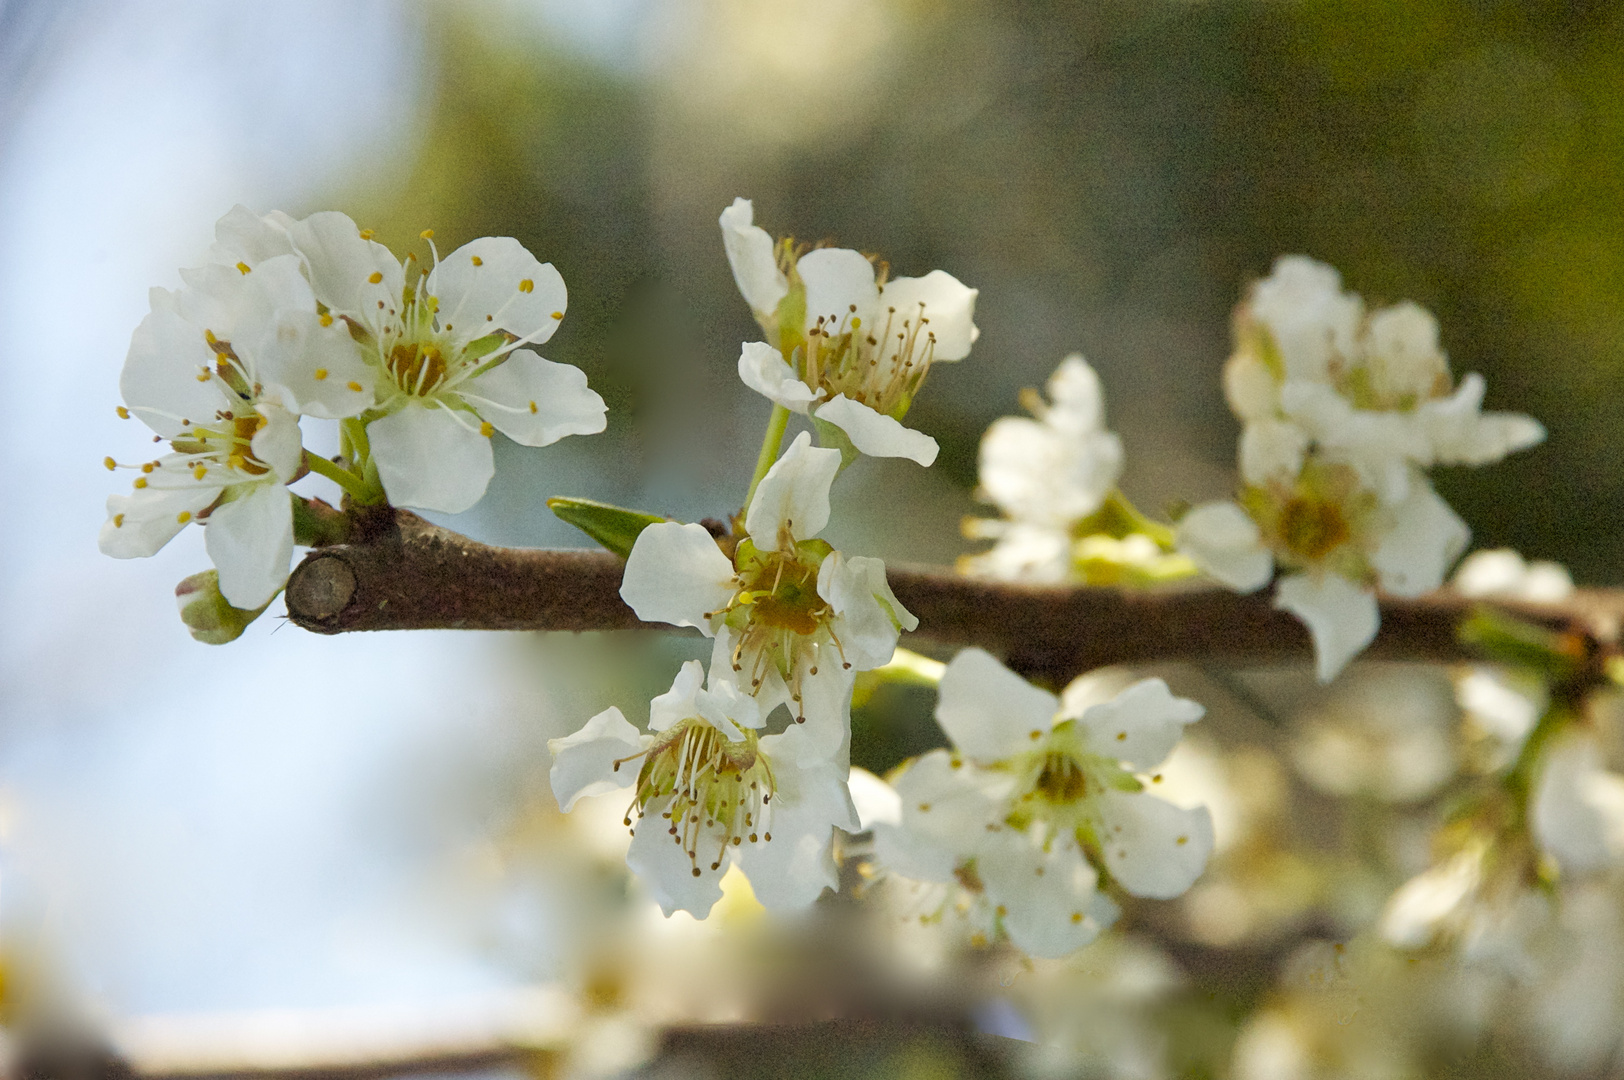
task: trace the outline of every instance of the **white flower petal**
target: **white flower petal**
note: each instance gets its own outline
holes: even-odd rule
[[[972,760],[986,764],[1009,756],[1031,743],[1032,733],[1044,734],[1050,730],[1059,707],[1058,697],[1027,682],[982,649],[972,648],[961,650],[946,666],[940,685],[935,716],[957,749]]]
[[[553,759],[549,775],[552,789],[561,811],[570,812],[580,798],[605,794],[632,786],[639,775],[640,762],[628,762],[618,769],[615,764],[641,752],[646,741],[643,735],[626,720],[618,708],[612,707],[590,718],[582,728],[568,736],[549,740],[548,747]]]
[[[606,407],[600,395],[588,388],[586,375],[574,366],[549,361],[526,349],[512,351],[503,362],[459,387],[458,392],[486,420],[516,442],[531,447],[546,446],[568,435],[601,433],[606,427]]]
[[[1201,570],[1234,590],[1245,593],[1254,591],[1268,582],[1273,572],[1273,556],[1263,544],[1258,526],[1242,508],[1232,502],[1215,502],[1191,509],[1177,525],[1176,540],[1179,550],[1191,558]]]
[[[698,919],[704,919],[722,894],[719,882],[727,864],[716,870],[711,870],[708,859],[692,860],[677,838],[670,836],[655,804],[648,815],[638,822],[626,858],[627,863],[652,894],[664,913],[669,917],[675,910],[685,910]]]
[[[398,260],[381,244],[362,238],[356,224],[343,213],[327,210],[287,226],[295,250],[303,257],[315,296],[336,314],[350,315],[372,329],[402,303],[404,272]]]
[[[830,512],[829,491],[840,465],[840,451],[813,447],[809,433],[803,431],[761,480],[746,515],[745,528],[758,547],[767,550],[778,548],[780,531],[786,528],[797,541],[815,537],[827,524]]]
[[[255,410],[266,422],[250,439],[250,448],[253,456],[270,467],[280,481],[286,484],[294,480],[303,462],[302,440],[297,416],[276,404],[261,402]]]
[[[150,291],[151,310],[134,331],[120,381],[121,394],[130,411],[160,435],[172,439],[186,430],[183,419],[195,424],[212,420],[216,411],[229,406],[216,381],[197,379],[200,373],[213,370],[215,359],[199,328],[180,315],[177,294],[156,287]]]
[[[1234,355],[1226,364],[1223,374],[1223,383],[1226,399],[1236,417],[1244,423],[1251,423],[1274,417],[1279,409],[1279,383],[1263,361],[1250,352],[1241,352]]]
[[[775,769],[776,786],[770,816],[764,816],[765,829],[772,837],[734,850],[744,865],[758,900],[770,910],[803,907],[816,900],[826,888],[838,889],[838,875],[832,854],[832,828],[837,825],[850,830],[856,827],[857,817],[839,770],[826,763],[820,766]],[[762,751],[776,762],[775,743],[785,736],[770,736],[761,741]]]
[[[1431,441],[1438,463],[1479,465],[1497,462],[1512,453],[1544,441],[1547,432],[1538,421],[1523,414],[1480,411],[1486,386],[1480,374],[1472,373],[1463,378],[1453,394],[1446,398],[1425,401],[1417,411],[1418,418]]]
[[[1311,634],[1316,652],[1316,673],[1320,682],[1328,683],[1360,652],[1373,640],[1379,627],[1379,609],[1374,592],[1361,587],[1334,573],[1326,573],[1317,580],[1305,574],[1288,575],[1278,583],[1274,606],[1292,613],[1305,623]]]
[[[239,203],[217,222],[215,230],[216,241],[210,252],[211,261],[231,265],[241,262],[253,267],[266,260],[294,252],[287,230],[293,219],[278,211],[261,217]]]
[[[788,292],[788,282],[776,262],[772,237],[764,230],[753,224],[753,207],[750,200],[735,197],[734,202],[722,212],[719,219],[727,258],[740,293],[754,311],[770,317],[775,313],[779,303]]]
[[[925,835],[885,821],[873,824],[873,847],[876,863],[885,873],[919,881],[954,883],[954,873],[959,857],[950,843],[940,837]]]
[[[738,363],[739,374],[745,385],[780,405],[799,413],[805,414],[810,404],[820,396],[821,391],[815,392],[795,376],[793,369],[785,361],[779,350],[763,342],[750,342],[743,345]]]
[[[744,737],[742,729],[756,729],[761,727],[764,719],[757,700],[740,690],[734,682],[720,672],[710,680],[708,688],[695,696],[700,716],[720,731],[731,741],[741,741]],[[697,660],[688,663],[697,665]]]
[[[1310,440],[1308,434],[1294,422],[1265,419],[1245,425],[1240,443],[1240,470],[1247,484],[1262,485],[1272,480],[1290,481],[1295,479],[1301,471]]]
[[[801,697],[798,703],[790,697],[787,688],[781,692],[777,689],[783,682],[775,676],[770,685],[757,689],[755,696],[765,713],[782,701],[799,721],[784,732],[795,737],[786,741],[779,753],[794,754],[796,761],[805,764],[845,757],[848,753],[850,722],[850,702],[855,673],[844,669],[838,651],[831,647],[823,650],[818,658],[817,673],[812,675],[810,658],[801,661],[799,685]]]
[[[994,421],[982,437],[978,465],[981,491],[1008,515],[1027,524],[1043,524],[1068,529],[1074,522],[1098,509],[1121,475],[1124,457],[1119,437],[1112,432],[1059,429],[1052,422],[1061,412],[1054,407],[1041,422],[1019,417],[1004,417]]]
[[[500,330],[509,332],[528,344],[542,344],[553,335],[567,307],[567,289],[561,276],[551,264],[544,264],[512,237],[483,237],[463,245],[438,263],[425,283],[429,295],[438,299],[438,319],[458,345]]]
[[[219,573],[219,591],[236,608],[254,610],[269,602],[279,592],[287,580],[293,549],[292,507],[289,494],[283,483],[267,481],[258,484],[237,486],[237,497],[215,509],[206,520],[205,546]]]
[[[705,677],[703,665],[698,660],[690,660],[682,665],[669,690],[651,700],[649,728],[653,731],[663,731],[686,719],[700,715],[698,697],[702,690]],[[741,737],[736,729],[728,735],[731,740]]]
[[[797,261],[797,273],[804,283],[806,294],[805,331],[813,330],[820,318],[837,328],[848,323],[853,313],[866,320],[875,312],[879,297],[872,263],[860,253],[849,249],[821,248],[807,253]]]
[[[101,553],[117,558],[135,558],[152,556],[222,493],[223,486],[199,484],[185,487],[140,489],[129,495],[110,495],[106,501],[107,516],[97,539]]]
[[[1363,313],[1363,301],[1354,294],[1342,293],[1340,276],[1334,268],[1303,256],[1281,256],[1275,263],[1270,277],[1255,284],[1248,302],[1249,313],[1270,331],[1278,347],[1287,377],[1326,382],[1333,360],[1353,358]]]
[[[1166,900],[1184,894],[1202,873],[1215,843],[1211,815],[1204,806],[1186,810],[1149,794],[1107,791],[1100,795],[1101,847],[1110,874],[1132,895]]]
[[[1369,356],[1367,362],[1375,392],[1381,399],[1423,401],[1430,398],[1441,379],[1446,386],[1449,376],[1448,365],[1439,345],[1439,327],[1434,315],[1412,302],[1406,301],[1375,312],[1370,318],[1367,332]]]
[[[706,614],[724,608],[732,596],[734,571],[731,561],[721,552],[711,534],[701,525],[664,522],[648,525],[639,535],[627,559],[620,594],[642,621],[698,627],[708,636],[714,634]]]
[[[905,426],[894,418],[880,413],[841,394],[816,408],[816,417],[843,430],[857,450],[871,457],[906,458],[928,468],[936,459],[939,449],[937,442],[932,437]]]
[[[1173,696],[1163,679],[1151,678],[1134,683],[1106,702],[1094,705],[1084,711],[1078,723],[1088,731],[1090,749],[1100,756],[1124,762],[1131,770],[1149,770],[1164,761],[1182,736],[1185,726],[1200,719],[1206,710],[1198,702]]]
[[[918,621],[897,599],[887,582],[883,560],[859,556],[848,558],[836,550],[827,556],[819,569],[818,592],[827,600],[842,623],[839,635],[846,659],[856,671],[868,670],[891,662],[900,628],[911,631],[918,627]]]
[[[902,818],[901,797],[892,787],[879,777],[861,767],[852,767],[848,780],[848,787],[861,829],[871,829],[878,824],[900,825]]]
[[[258,359],[261,380],[284,391],[282,404],[294,412],[326,419],[341,419],[359,414],[374,404],[377,369],[366,362],[359,343],[352,338],[345,323],[336,319],[324,327],[315,312],[280,309],[270,317],[278,347]]]
[[[933,839],[959,855],[973,855],[988,834],[988,825],[999,825],[1005,814],[986,774],[962,764],[956,768],[948,751],[938,748],[912,761],[892,782],[901,800],[903,828],[908,834]]]
[[[1586,733],[1573,733],[1561,739],[1548,749],[1531,808],[1532,830],[1541,847],[1556,859],[1565,873],[1592,874],[1624,863],[1624,776],[1603,769],[1603,759],[1594,737]]]
[[[1436,493],[1424,478],[1417,476],[1411,481],[1409,498],[1394,509],[1395,524],[1370,558],[1371,565],[1378,572],[1382,588],[1400,596],[1416,596],[1439,587],[1449,569],[1465,548],[1470,536],[1469,528]]]
[[[1400,948],[1417,948],[1430,943],[1441,924],[1459,910],[1463,902],[1477,890],[1481,880],[1483,851],[1479,848],[1470,848],[1412,878],[1397,889],[1388,900],[1377,927],[1378,933],[1389,943]]]
[[[980,334],[972,318],[978,290],[966,287],[950,274],[940,270],[934,270],[921,278],[899,278],[889,281],[881,291],[876,315],[894,308],[899,319],[915,320],[923,307],[924,333],[934,337],[935,343],[931,354],[933,361],[956,361],[965,358]]]
[[[1055,842],[1047,854],[1026,835],[1005,830],[1001,842],[985,844],[977,855],[976,866],[990,901],[1002,912],[1003,927],[1013,943],[1032,957],[1062,957],[1092,942],[1103,928],[1098,920],[1090,917],[1099,876],[1071,841]]]
[[[766,664],[759,674],[760,680],[758,684],[733,667],[735,653],[741,642],[739,631],[717,620],[720,625],[716,628],[710,665],[712,671],[719,672],[737,683],[754,698],[763,716],[770,716],[779,705],[786,705],[793,714],[805,707],[794,702],[788,686],[775,663]],[[701,626],[702,630],[708,635],[712,633],[708,626]],[[803,699],[807,696],[803,686]]]
[[[391,505],[455,513],[464,512],[480,500],[494,472],[494,458],[489,439],[470,427],[472,414],[464,413],[462,423],[447,409],[423,405],[414,400],[399,411],[371,423],[367,428],[374,462]]]
[[[1097,373],[1081,354],[1071,354],[1064,358],[1045,384],[1051,404],[1042,418],[1050,427],[1070,433],[1085,433],[1104,430],[1104,410],[1103,389]]]

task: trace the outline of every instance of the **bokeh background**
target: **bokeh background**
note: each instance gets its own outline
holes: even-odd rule
[[[1233,303],[1280,253],[1326,259],[1371,301],[1415,300],[1437,313],[1453,368],[1487,376],[1490,406],[1532,412],[1551,429],[1548,443],[1491,470],[1441,472],[1437,484],[1486,545],[1564,561],[1583,584],[1618,583],[1624,501],[1619,412],[1624,376],[1624,5],[1599,0],[1003,3],[968,0],[447,0],[218,4],[195,0],[0,0],[0,185],[5,559],[0,585],[0,913],[97,1021],[216,1011],[336,1008],[413,1016],[482,1015],[559,970],[571,928],[546,850],[545,742],[613,701],[632,712],[668,679],[683,642],[560,640],[440,633],[320,641],[269,616],[231,647],[195,645],[173,614],[171,586],[206,562],[195,534],[139,565],[102,559],[93,540],[115,480],[98,468],[102,455],[140,456],[142,437],[114,418],[117,375],[148,290],[203,259],[215,219],[239,201],[259,211],[343,209],[401,252],[431,226],[443,251],[482,234],[513,235],[564,274],[572,303],[547,356],[580,366],[612,407],[606,434],[533,451],[498,442],[498,476],[482,504],[447,524],[491,543],[581,546],[542,502],[554,493],[592,497],[692,519],[737,508],[768,409],[734,375],[738,344],[756,333],[723,259],[715,217],[742,194],[768,231],[880,253],[898,275],[944,268],[981,291],[972,359],[937,369],[910,419],[944,447],[934,469],[861,461],[838,488],[836,544],[894,560],[946,563],[965,550],[979,433],[1074,350],[1098,367],[1129,458],[1124,489],[1147,509],[1221,495],[1232,485],[1235,428],[1218,390]],[[917,746],[917,736],[865,736],[871,766]]]

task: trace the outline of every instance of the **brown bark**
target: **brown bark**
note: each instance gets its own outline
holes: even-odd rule
[[[292,572],[285,600],[291,621],[314,632],[415,629],[564,630],[673,629],[639,621],[618,595],[623,561],[608,552],[500,548],[482,545],[402,511],[370,523],[363,542],[316,549]],[[940,569],[897,565],[887,572],[898,599],[921,620],[917,637],[949,645],[977,645],[1003,655],[1015,667],[1030,675],[1062,679],[1103,664],[1197,657],[1256,663],[1310,656],[1309,634],[1295,618],[1272,608],[1268,591],[1247,596],[1205,586],[1147,590],[1062,586],[1028,586],[968,579]],[[1476,602],[1443,590],[1417,599],[1381,598],[1382,630],[1367,655],[1387,659],[1456,660],[1472,656],[1456,637],[1456,625]],[[1624,590],[1584,590],[1560,605],[1495,604],[1535,623],[1607,643],[1615,642],[1624,613]]]

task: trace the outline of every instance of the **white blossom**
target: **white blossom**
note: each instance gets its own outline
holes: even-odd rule
[[[853,674],[889,662],[901,629],[913,630],[918,623],[890,591],[881,559],[845,556],[817,537],[829,520],[829,490],[840,463],[839,451],[814,447],[804,431],[761,480],[744,518],[745,533],[730,560],[703,525],[656,522],[642,531],[628,556],[620,596],[644,620],[696,627],[715,639],[711,670],[728,672],[759,701],[765,715],[780,703],[789,703],[797,721],[813,720],[820,746],[843,738]]]
[[[1531,829],[1540,846],[1555,859],[1565,874],[1589,874],[1624,865],[1624,776],[1605,768],[1601,749],[1593,732],[1577,730],[1565,734],[1544,752],[1541,773],[1530,804]]]
[[[1085,945],[1114,917],[1114,906],[1096,889],[1102,873],[1135,896],[1168,898],[1183,894],[1203,871],[1214,842],[1211,816],[1204,807],[1187,810],[1149,794],[1136,774],[1153,769],[1167,757],[1187,725],[1204,714],[1200,704],[1173,696],[1159,678],[1136,682],[1112,698],[1070,715],[1059,697],[1027,683],[982,650],[967,648],[950,661],[942,677],[937,716],[955,749],[932,751],[908,765],[894,783],[903,807],[900,825],[875,825],[876,858],[885,873],[935,885],[944,904],[962,904],[986,920],[982,932],[1002,930],[1018,946],[1033,955],[1058,956]]]
[[[940,269],[919,278],[885,279],[868,257],[850,249],[816,248],[798,256],[790,243],[775,245],[768,233],[753,224],[753,210],[748,200],[738,199],[721,216],[724,243],[736,282],[767,335],[769,341],[746,343],[737,364],[743,382],[779,405],[840,429],[856,450],[872,456],[908,458],[928,467],[939,452],[935,440],[900,423],[934,363],[965,359],[979,332],[972,319],[977,292]]]
[[[293,547],[292,512],[287,485],[304,472],[298,413],[335,418],[359,414],[372,400],[373,378],[344,328],[321,316],[296,256],[280,254],[253,267],[212,265],[182,273],[187,286],[178,292],[152,289],[151,311],[134,333],[121,380],[122,414],[141,418],[174,452],[140,466],[131,495],[110,495],[98,545],[104,553],[122,558],[151,556],[192,521],[205,525],[205,545],[219,572],[220,593],[235,607],[254,611],[275,596],[286,580]]]
[[[641,733],[614,707],[597,714],[577,733],[548,743],[554,759],[550,779],[560,807],[568,812],[579,798],[633,788],[633,797],[624,820],[634,834],[626,862],[650,888],[667,916],[679,909],[703,919],[722,894],[721,878],[731,863],[746,873],[757,898],[768,908],[805,907],[838,881],[831,850],[832,828],[857,829],[858,821],[846,788],[841,755],[821,753],[810,745],[806,730],[793,726],[778,735],[761,735],[762,709],[725,678],[702,688],[704,672],[698,660],[685,663],[669,691],[651,701],[649,733]]]

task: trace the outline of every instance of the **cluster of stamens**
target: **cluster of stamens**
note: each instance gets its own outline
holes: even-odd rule
[[[819,674],[817,652],[821,647],[821,637],[826,636],[848,670],[851,666],[831,625],[833,608],[817,591],[819,569],[828,547],[815,540],[798,546],[788,532],[791,523],[786,522],[779,550],[761,552],[747,541],[740,544],[736,557],[735,591],[726,608],[707,613],[707,618],[733,628],[737,637],[730,659],[733,672],[748,683],[752,693],[760,688],[771,670],[776,669],[790,690],[797,723],[805,721],[800,684],[802,650],[814,650],[807,674]]]
[[[809,387],[824,390],[826,400],[842,394],[887,416],[905,411],[925,379],[934,357],[935,341],[923,303],[911,312],[888,306],[882,317],[883,325],[865,326],[854,304],[844,314],[820,315],[807,335],[801,378]]]
[[[699,850],[706,837],[715,845],[714,857],[707,860],[711,871],[719,870],[728,848],[770,841],[771,804],[775,789],[771,765],[760,751],[756,734],[744,729],[742,741],[731,740],[704,719],[690,718],[665,731],[647,750],[614,763],[614,772],[627,762],[643,758],[632,803],[623,821],[635,831],[656,806],[672,840],[686,852],[696,878],[711,849]]]
[[[1284,565],[1294,568],[1328,568],[1358,581],[1370,573],[1360,544],[1367,538],[1379,504],[1375,493],[1364,488],[1352,467],[1310,460],[1294,483],[1247,488],[1242,494],[1243,503],[1262,531],[1265,541]]]

